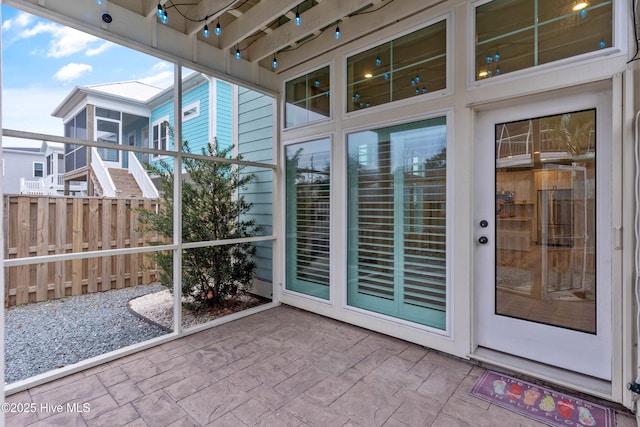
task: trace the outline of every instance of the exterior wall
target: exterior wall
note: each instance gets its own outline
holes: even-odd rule
[[[222,147],[227,147],[233,145],[233,97],[232,93],[233,89],[232,85],[226,83],[219,80],[215,80],[216,90],[216,96],[215,105],[216,135],[214,135],[217,139],[218,144]]]
[[[182,132],[183,140],[188,142],[193,153],[200,154],[203,147],[204,149],[210,141],[209,128],[209,98],[208,94],[209,82],[205,82],[184,93],[182,104],[184,113],[187,106],[194,104],[199,102],[199,111],[198,116],[184,121],[183,119]],[[173,149],[173,144],[170,149]]]
[[[474,123],[477,112],[510,103],[517,108],[538,97],[552,99],[562,94],[578,92],[594,82],[600,82],[611,88],[614,126],[610,139],[613,146],[614,168],[613,187],[597,190],[611,192],[612,224],[600,224],[604,229],[619,227],[631,231],[634,208],[630,191],[625,194],[615,189],[633,187],[633,135],[632,130],[633,114],[638,108],[638,74],[627,70],[626,61],[633,55],[627,53],[627,40],[616,39],[621,51],[602,55],[588,55],[476,82],[473,76],[474,36],[468,29],[473,28],[473,9],[467,2],[458,5],[444,4],[416,13],[399,24],[387,26],[352,43],[339,47],[281,75],[283,91],[286,81],[329,65],[331,69],[331,118],[314,123],[284,130],[279,134],[283,145],[328,137],[332,139],[331,279],[332,297],[327,303],[299,294],[283,291],[281,301],[301,308],[407,340],[461,357],[466,358],[476,350],[474,308],[474,294],[478,268],[476,261],[478,222],[477,200],[474,194],[475,148],[476,137]],[[347,165],[346,146],[348,133],[441,116],[447,116],[447,136],[450,140],[447,152],[447,222],[450,226],[447,284],[451,304],[448,308],[449,326],[444,334],[349,307],[346,298],[347,263],[345,259],[347,243],[346,177]],[[422,27],[442,17],[448,17],[448,72],[446,89],[360,111],[346,112],[347,57]],[[625,390],[625,380],[636,376],[633,360],[634,313],[632,305],[633,237],[631,232],[624,234],[617,249],[606,247],[612,252],[613,272],[606,280],[612,285],[612,345],[614,377],[610,385],[610,392],[600,392],[603,397],[631,406],[632,395]],[[625,20],[619,19],[616,35],[633,33]],[[282,271],[287,261],[282,250]],[[284,229],[284,218],[279,218],[280,229]],[[617,8],[628,8],[626,4],[616,3]],[[281,124],[284,106],[280,103]]]
[[[273,123],[272,98],[246,88],[239,88],[238,95],[238,153],[243,156],[243,160],[268,163],[273,163]],[[273,172],[269,169],[251,167],[244,170],[255,174],[255,180],[248,185],[244,193],[248,201],[253,203],[252,214],[248,216],[254,219],[263,227],[261,235],[273,235]],[[273,278],[272,263],[273,251],[271,242],[256,242],[257,252],[256,260],[257,266],[257,277],[267,282],[272,282]]]
[[[38,151],[34,152],[30,151],[13,150],[10,148],[3,148],[2,152],[3,178],[3,190],[4,194],[20,194],[20,178],[25,178],[29,180],[40,179],[33,176],[33,162],[41,162],[43,165],[43,177],[46,173],[46,158],[43,153]]]

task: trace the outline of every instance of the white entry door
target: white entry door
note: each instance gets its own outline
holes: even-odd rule
[[[605,88],[586,93],[559,97],[530,99],[519,103],[477,113],[475,147],[475,279],[475,325],[478,345],[527,359],[607,380],[611,379],[611,258],[612,251],[611,202],[611,92]]]

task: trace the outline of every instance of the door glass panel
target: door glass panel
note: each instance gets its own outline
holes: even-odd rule
[[[117,145],[119,144],[119,129],[120,125],[118,122],[114,122],[102,120],[97,120],[97,141],[109,143]],[[99,151],[102,160],[112,162],[119,162],[119,151],[115,149],[108,149],[100,148]]]
[[[499,124],[495,125],[496,172],[496,314],[596,334],[596,294],[595,187],[596,155],[595,110],[582,111]]]

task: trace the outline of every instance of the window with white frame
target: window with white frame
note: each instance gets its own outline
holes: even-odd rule
[[[200,101],[198,101],[183,107],[183,112],[182,114],[183,122],[185,122],[194,118],[198,117],[200,113]]]
[[[613,39],[613,8],[611,0],[577,1],[552,2],[548,0],[494,0],[479,2],[475,7],[475,80],[480,80],[610,47]]]
[[[36,177],[43,177],[44,175],[44,163],[42,162],[33,162],[33,176]]]
[[[349,112],[429,93],[446,88],[447,82],[447,20],[442,21],[352,56],[347,59],[347,111]]]
[[[289,145],[285,148],[286,156],[286,237],[287,268],[286,273],[286,289],[324,299],[330,299],[330,138]]]
[[[446,329],[447,291],[447,231],[446,206],[447,202],[446,159],[447,134],[445,116],[421,121],[348,134],[347,146],[349,161],[347,183],[348,187],[347,220],[348,305],[442,330]],[[369,145],[377,157],[363,156],[363,145]]]
[[[167,150],[167,143],[169,131],[169,126],[168,117],[167,117],[153,123],[152,128],[152,144],[150,148],[157,150]]]
[[[285,91],[285,126],[287,128],[320,120],[330,117],[330,107],[331,103],[330,94],[330,67],[327,66],[320,69],[286,82]]]

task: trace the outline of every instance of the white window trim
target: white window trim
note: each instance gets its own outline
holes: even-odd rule
[[[446,209],[447,213],[446,220],[446,318],[445,329],[439,329],[352,306],[347,303],[348,286],[345,282],[338,291],[341,292],[341,308],[343,312],[353,313],[355,317],[348,316],[348,322],[357,318],[364,319],[369,324],[378,324],[382,331],[385,323],[397,324],[410,327],[415,330],[423,331],[435,337],[442,337],[451,341],[455,339],[454,335],[456,315],[453,300],[454,296],[455,270],[453,266],[454,255],[453,251],[454,241],[454,181],[455,173],[453,159],[448,158],[446,177],[447,186],[446,193]],[[455,123],[453,107],[431,111],[427,114],[413,115],[356,126],[344,128],[342,132],[342,140],[347,141],[348,135],[366,130],[382,128],[445,116],[447,129],[446,141],[447,153],[451,153],[453,149]],[[346,219],[348,215],[347,195],[344,193],[345,189],[341,187],[342,193],[337,195],[336,199],[345,201],[336,211],[336,218],[343,222],[338,226],[346,231]],[[333,241],[335,246],[347,247],[347,239],[346,233]],[[347,175],[348,164],[342,160],[340,165],[337,161],[334,171],[340,166],[343,176]],[[346,151],[347,144],[343,145],[341,154],[343,159],[347,158]],[[346,277],[346,271],[342,270],[342,277]],[[436,343],[432,343],[433,348],[439,348]],[[342,268],[346,268],[345,264]]]
[[[34,178],[44,178],[45,176],[45,169],[44,162],[36,161],[34,161],[32,165],[32,174]],[[37,176],[36,173],[36,164],[38,164],[41,166],[41,170],[40,170],[42,174],[41,176]]]
[[[466,27],[470,29],[467,33],[467,69],[467,89],[471,90],[489,86],[501,82],[508,82],[546,73],[575,67],[577,65],[590,63],[614,56],[625,56],[628,49],[628,43],[624,31],[628,27],[625,23],[626,15],[626,5],[612,0],[612,46],[607,48],[597,50],[522,69],[481,80],[475,80],[475,39],[476,29],[475,16],[476,8],[490,2],[492,0],[479,0],[479,1],[467,3],[467,23]]]
[[[302,300],[315,305],[321,304],[332,308],[336,308],[336,287],[335,283],[340,283],[336,278],[336,265],[337,251],[333,250],[335,246],[331,243],[330,253],[329,258],[330,262],[329,285],[329,299],[320,298],[307,294],[292,290],[287,288],[286,277],[286,244],[283,244],[280,250],[280,264],[283,274],[283,285],[280,291],[280,297],[284,295],[285,299],[290,298],[296,301]],[[330,153],[331,165],[333,165],[334,151],[334,132],[327,133],[321,133],[313,137],[305,137],[284,141],[280,153],[280,163],[284,165],[286,162],[286,147],[328,139]],[[334,241],[336,233],[334,229],[335,225],[334,215],[337,210],[337,204],[331,203],[329,210],[330,219],[329,224],[329,238],[330,242]],[[330,178],[330,200],[335,196],[335,187],[333,175]],[[283,214],[279,225],[285,230],[286,228],[286,218]],[[284,178],[281,183],[281,187],[282,194],[286,194],[286,181]],[[286,212],[287,207],[285,198],[283,198],[282,210]]]
[[[182,121],[183,123],[193,119],[199,116],[200,114],[200,102],[199,100],[195,102],[190,104],[183,107],[182,116]],[[194,110],[193,112],[189,114],[189,111],[191,111]]]

